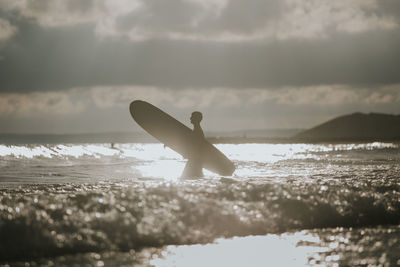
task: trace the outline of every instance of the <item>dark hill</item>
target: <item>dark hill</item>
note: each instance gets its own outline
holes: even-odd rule
[[[400,115],[393,115],[373,113],[368,114],[358,113],[338,117],[315,127],[300,133],[295,136],[296,139],[315,140],[365,140],[369,139],[384,140],[394,139],[399,140],[400,138]]]

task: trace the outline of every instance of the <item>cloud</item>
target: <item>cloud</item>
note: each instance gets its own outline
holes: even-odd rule
[[[395,85],[370,88],[356,88],[346,85],[331,85],[311,86],[292,88],[285,87],[280,89],[272,90],[262,90],[255,94],[251,101],[255,104],[270,101],[283,105],[298,106],[331,107],[337,107],[355,105],[366,105],[370,107],[383,104],[400,104],[400,84],[395,84]]]
[[[340,0],[333,1],[309,0],[263,1],[258,0],[246,1],[236,0],[222,1],[218,0],[205,2],[208,4],[202,4],[197,1],[174,0],[168,2],[157,0],[146,0],[129,12],[117,16],[114,12],[114,17],[97,24],[96,30],[99,35],[127,36],[133,40],[142,40],[158,38],[165,39],[221,42],[266,41],[297,39],[305,39],[326,38],[336,33],[357,33],[378,30],[390,30],[398,28],[399,24],[393,16],[380,13],[379,0],[358,0],[354,1]]]
[[[398,25],[394,17],[386,14],[379,14],[380,8],[379,1],[371,0],[352,0],[354,1],[340,0],[333,1],[325,0],[288,0],[287,3],[289,12],[284,14],[280,27],[283,29],[278,33],[282,38],[299,37],[309,38],[326,37],[335,32],[356,33],[377,30],[388,30],[397,28]]]
[[[371,88],[355,88],[345,85],[324,85],[318,86],[296,87],[239,89],[225,88],[213,88],[201,89],[187,88],[184,90],[176,90],[169,88],[145,87],[130,87],[126,86],[118,87],[94,87],[90,89],[93,102],[99,109],[116,107],[126,108],[132,100],[137,99],[145,100],[158,106],[166,106],[178,109],[198,108],[199,109],[211,109],[209,108],[224,110],[228,108],[250,108],[256,105],[265,105],[269,103],[291,106],[337,107],[356,104],[368,105],[393,104],[400,104],[400,84]],[[82,92],[88,90],[84,88],[79,88]]]
[[[206,130],[223,131],[238,129],[271,128],[299,128],[310,127],[337,116],[358,111],[365,112],[380,112],[400,114],[400,84],[370,88],[355,88],[345,85],[329,85],[306,87],[261,88],[246,89],[222,88],[201,89],[187,88],[181,91],[169,88],[138,86],[112,86],[72,88],[61,92],[57,91],[30,93],[0,93],[0,132],[56,132],[60,133],[72,132],[130,131],[139,129],[130,116],[128,109],[130,102],[137,99],[146,100],[164,110],[179,120],[189,125],[189,116],[195,109],[204,113],[204,126]]]
[[[344,84],[358,86],[399,83],[400,29],[400,2],[389,0],[334,0],[248,0],[170,0],[115,0],[80,1],[76,0],[3,0],[0,6],[0,15],[8,31],[0,31],[7,36],[7,41],[0,44],[0,92],[16,92],[49,91],[80,87],[113,86],[140,86],[178,89],[191,88],[259,88],[311,86]]]
[[[398,84],[394,84],[396,85],[385,86],[376,91],[373,92],[369,94],[365,94],[363,99],[365,103],[372,104],[387,104],[396,103],[400,104],[400,85]]]
[[[93,31],[93,26],[88,25],[60,28],[43,28],[28,23],[22,25],[16,38],[12,38],[0,48],[0,56],[4,56],[0,63],[0,92],[20,92],[65,89],[76,87],[115,86],[143,86],[181,89],[186,88],[266,88],[286,86],[308,86],[324,84],[347,84],[355,86],[400,83],[400,78],[398,74],[400,50],[400,35],[387,32],[362,33],[355,35],[340,34],[331,39],[325,39],[302,41],[284,41],[277,43],[240,43],[226,44],[210,42],[178,41],[157,40],[133,43],[128,40],[98,40]]]
[[[10,22],[4,19],[0,18],[0,42],[3,41],[5,41],[9,39],[17,32],[17,28],[14,26],[10,24]]]
[[[386,104],[400,104],[400,84],[371,88],[354,88],[344,85],[329,85],[298,87],[238,89],[230,88],[207,88],[202,89],[194,88],[187,88],[183,90],[176,90],[169,88],[138,86],[108,86],[72,88],[61,92],[57,91],[28,93],[0,93],[0,116],[5,117],[16,116],[23,117],[40,116],[48,114],[57,115],[73,114],[77,115],[85,112],[89,109],[127,109],[131,101],[138,99],[147,101],[157,106],[184,110],[195,109],[206,110],[210,109],[220,111],[232,109],[251,109],[255,107],[273,104],[279,106],[324,108],[329,107],[338,107],[356,105],[366,105],[370,106]]]
[[[193,0],[96,0],[85,1],[73,0],[3,0],[1,10],[18,12],[21,16],[35,20],[42,26],[51,27],[91,23],[95,25],[95,30],[98,35],[105,37],[128,37],[132,40],[139,41],[151,39],[196,40],[218,42],[268,41],[294,39],[306,39],[325,38],[339,32],[350,33],[357,33],[378,30],[390,30],[400,27],[394,16],[384,10],[384,4],[378,0],[284,0],[273,0],[269,1],[257,0],[244,1],[240,0],[209,0],[205,1]]]
[[[8,93],[4,93],[0,94],[0,117],[39,117],[47,114],[53,115],[74,114],[78,114],[83,112],[85,108],[85,104],[84,101],[75,99],[74,98],[78,92],[74,89],[63,92],[38,92],[26,94]]]
[[[241,98],[240,90],[223,88],[209,88],[205,89],[193,88],[187,88],[183,90],[177,90],[170,88],[163,88],[143,86],[110,86],[112,87],[103,86],[99,87],[85,88],[80,88],[81,91],[90,90],[92,101],[97,108],[103,109],[119,107],[120,108],[126,108],[130,102],[136,99],[144,100],[158,106],[171,107],[178,109],[199,108],[209,108],[213,106],[218,107],[221,109],[228,107],[240,106]]]
[[[173,94],[174,96],[173,90],[167,90],[154,87],[137,87],[133,86],[105,87],[99,87],[85,88],[81,88],[81,90],[90,90],[91,94],[91,98],[96,107],[101,108],[112,108],[117,107],[122,108],[126,108],[132,100],[136,99],[140,99],[148,101],[155,105],[159,105],[163,103],[174,103]]]
[[[277,103],[289,105],[304,105],[327,106],[333,106],[350,104],[360,102],[362,102],[362,99],[360,95],[361,89],[355,90],[350,87],[341,85],[332,85],[328,86],[321,85],[323,86],[315,86],[295,88],[285,88],[274,95],[275,100],[276,99]]]
[[[0,9],[9,12],[16,12],[21,16],[35,21],[42,26],[48,27],[52,27],[74,25],[85,23],[91,23],[112,17],[115,12],[119,14],[122,10],[122,5],[129,9],[135,6],[135,1],[116,1],[120,6],[113,4],[114,1],[110,1],[98,0],[100,1],[88,0],[83,1],[77,0],[3,0]]]

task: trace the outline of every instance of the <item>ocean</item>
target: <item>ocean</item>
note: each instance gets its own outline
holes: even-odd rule
[[[186,162],[180,155],[158,143],[70,144],[0,145],[0,266],[252,266],[395,266],[400,264],[400,143],[368,143],[324,144],[220,144],[215,145],[234,162],[237,168],[233,176],[224,178],[206,171],[203,179],[181,179],[180,175]]]

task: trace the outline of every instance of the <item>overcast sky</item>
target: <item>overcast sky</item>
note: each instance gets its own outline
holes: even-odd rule
[[[129,112],[129,103],[137,98],[152,102],[188,125],[191,111],[198,110],[204,113],[203,127],[207,130],[225,130],[271,128],[308,128],[337,116],[358,111],[400,114],[400,0],[148,0],[0,0],[0,132],[39,133],[64,133],[118,131],[135,131],[139,129],[131,118]]]

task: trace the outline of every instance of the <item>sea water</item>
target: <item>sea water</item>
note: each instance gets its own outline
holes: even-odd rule
[[[375,143],[345,144],[221,144],[215,145],[234,162],[237,168],[232,177],[222,177],[206,171],[203,179],[180,179],[186,161],[178,154],[160,144],[114,144],[0,145],[0,264],[7,266],[68,266],[85,264],[91,266],[269,266],[341,265],[392,266],[400,263],[400,147],[398,143]]]

